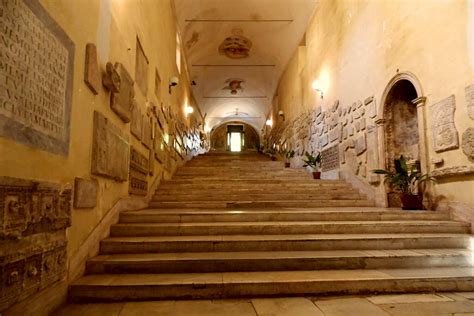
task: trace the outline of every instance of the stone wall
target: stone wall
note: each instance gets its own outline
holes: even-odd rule
[[[0,46],[0,160],[0,225],[1,269],[0,312],[13,304],[51,288],[60,289],[48,292],[50,305],[60,304],[64,297],[65,286],[56,286],[59,281],[70,282],[83,271],[84,261],[97,252],[98,239],[107,233],[107,226],[120,210],[144,207],[161,179],[170,178],[177,167],[207,147],[201,115],[192,95],[185,60],[176,65],[177,31],[171,0],[137,2],[133,0],[114,1],[14,0],[2,2],[0,16],[2,39]],[[179,77],[180,84],[168,91],[169,79],[173,76]],[[185,116],[184,105],[194,106],[194,114]],[[51,306],[41,311],[41,304],[35,304],[39,313],[50,310]],[[27,299],[20,304],[29,304]]]
[[[371,186],[380,205],[384,203],[382,185],[377,177],[369,172],[375,168],[385,167],[387,119],[389,113],[383,113],[387,106],[385,93],[392,79],[407,73],[418,84],[416,91],[424,102],[415,103],[419,128],[418,147],[412,148],[413,132],[394,147],[406,146],[414,157],[418,149],[422,168],[438,176],[438,183],[430,189],[431,208],[449,208],[456,212],[457,205],[462,205],[461,218],[474,221],[465,215],[470,212],[474,214],[472,193],[467,188],[474,185],[472,150],[472,118],[474,63],[472,28],[474,24],[474,4],[469,0],[427,1],[350,1],[340,0],[322,2],[309,25],[302,46],[295,53],[281,78],[273,107],[267,118],[277,123],[271,128],[265,127],[265,138],[268,144],[283,145],[286,141],[301,154],[305,150],[325,151],[334,146],[339,146],[339,171],[355,176],[364,183]],[[285,112],[285,121],[278,120],[278,111]],[[312,89],[313,82],[323,93],[323,99],[320,92]],[[397,128],[398,138],[407,131]],[[397,113],[402,121],[405,113]],[[414,111],[415,107],[407,107],[407,111]],[[299,162],[301,158],[295,157],[295,162]]]

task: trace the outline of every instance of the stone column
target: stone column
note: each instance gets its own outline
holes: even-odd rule
[[[378,166],[379,169],[386,169],[386,155],[385,132],[385,119],[379,118],[374,121],[377,127],[378,143],[379,159]],[[384,179],[380,179],[381,184],[377,190],[379,194],[376,197],[376,202],[377,206],[386,207],[388,206],[387,195],[387,189],[384,183]]]
[[[423,174],[430,171],[430,166],[428,156],[427,144],[426,129],[425,106],[426,101],[426,97],[422,96],[415,99],[410,102],[415,105],[417,109],[418,132],[419,134],[419,147],[420,167]],[[423,194],[423,204],[429,208],[432,206],[430,197],[432,196],[432,187],[428,181],[423,191],[422,188],[419,188],[421,193]]]

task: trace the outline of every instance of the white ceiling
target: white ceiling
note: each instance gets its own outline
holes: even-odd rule
[[[315,9],[317,0],[174,0],[180,30],[191,77],[198,84],[192,88],[202,111],[206,115],[206,122],[211,128],[231,120],[240,120],[253,125],[259,132],[265,122],[265,118],[271,107],[271,102],[280,77],[285,66],[303,37],[308,22]],[[240,34],[242,40],[251,40],[248,57],[235,59],[228,57],[218,50],[225,39]],[[244,80],[235,95],[230,93],[228,79]]]

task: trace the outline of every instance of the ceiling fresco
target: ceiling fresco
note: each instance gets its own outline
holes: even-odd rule
[[[178,21],[191,78],[197,83],[193,88],[194,95],[203,113],[206,117],[206,122],[211,128],[231,120],[240,120],[252,125],[259,132],[264,124],[281,75],[287,63],[304,36],[304,32],[317,4],[315,0],[174,0]]]

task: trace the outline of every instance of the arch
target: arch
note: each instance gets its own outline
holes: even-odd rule
[[[412,72],[403,72],[397,74],[387,83],[380,100],[378,107],[376,123],[378,127],[379,157],[379,167],[386,169],[392,167],[394,152],[399,154],[405,151],[399,148],[395,149],[390,147],[394,145],[394,138],[406,141],[397,134],[397,129],[395,125],[394,116],[403,116],[399,112],[403,112],[403,108],[394,114],[394,104],[397,97],[405,103],[405,107],[410,107],[413,115],[410,119],[416,126],[411,125],[414,137],[418,136],[416,149],[408,152],[411,153],[414,159],[419,161],[420,167],[423,173],[427,172],[427,154],[425,124],[425,116],[424,107],[426,98],[423,96],[423,92],[421,84],[417,77]],[[383,205],[388,207],[388,198],[389,190],[387,186],[381,185],[381,192],[384,198]],[[398,128],[399,131],[404,128]]]
[[[227,145],[227,125],[242,125],[244,130],[245,140],[245,144],[242,150],[254,150],[256,145],[260,143],[260,136],[253,126],[245,122],[239,121],[229,121],[220,124],[216,127],[211,130],[210,136],[211,150],[228,150]]]

